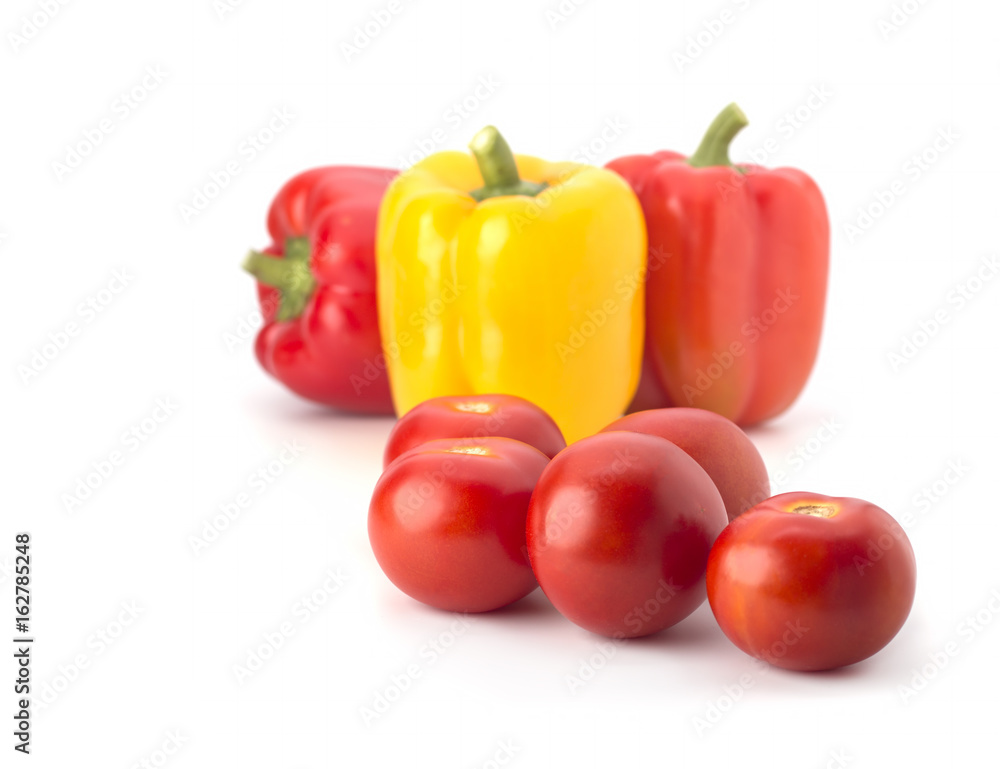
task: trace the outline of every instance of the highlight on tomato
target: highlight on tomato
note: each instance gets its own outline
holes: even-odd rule
[[[400,455],[386,469],[376,485],[369,509],[368,528],[370,542],[380,567],[396,587],[417,600],[440,609],[462,612],[482,612],[500,608],[529,594],[538,586],[526,554],[525,525],[530,496],[549,459],[541,451],[520,441],[501,437],[432,440]]]
[[[795,492],[778,495],[761,503],[731,522],[714,544],[708,561],[707,588],[711,608],[725,635],[745,653],[783,668],[806,671],[824,670],[854,664],[874,655],[893,639],[905,623],[913,603],[916,580],[915,556],[904,529],[885,510],[861,499]]]

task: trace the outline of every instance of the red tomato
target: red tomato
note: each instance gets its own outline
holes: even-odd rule
[[[797,670],[823,670],[857,663],[878,652],[895,636],[905,622],[913,602],[916,576],[915,558],[907,536],[898,523],[883,509],[862,500],[797,492],[778,495],[759,504],[732,522],[721,534],[711,552],[708,568],[708,593],[711,607],[723,631],[742,651],[779,667]]]
[[[764,461],[750,439],[735,423],[716,413],[699,408],[669,407],[631,413],[605,427],[602,432],[624,430],[656,435],[672,442],[694,458],[710,476],[722,495],[730,521],[756,504],[770,496],[770,481]]]
[[[544,410],[527,400],[513,395],[487,394],[470,396],[444,396],[430,399],[421,403],[402,416],[392,429],[384,452],[383,467],[387,467],[397,456],[412,448],[430,440],[448,438],[478,438],[490,436],[511,438],[532,445],[551,458],[567,445],[557,424]]]
[[[490,611],[522,598],[537,587],[526,553],[525,522],[530,496],[549,458],[525,443],[506,438],[488,437],[469,440],[444,439],[428,442],[398,457],[384,472],[374,490],[369,510],[368,531],[375,557],[388,578],[401,590],[419,601],[441,609],[468,612]]]
[[[527,549],[540,586],[557,609],[573,622],[593,632],[613,637],[635,637],[655,633],[684,619],[705,600],[705,570],[710,547],[728,521],[722,498],[707,473],[689,455],[665,439],[640,433],[608,432],[585,438],[568,447],[551,461],[539,480],[528,513]]]

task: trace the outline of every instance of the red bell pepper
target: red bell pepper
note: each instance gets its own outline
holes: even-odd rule
[[[744,426],[775,417],[790,406],[806,383],[817,354],[824,312],[829,260],[829,221],[821,191],[808,175],[791,167],[770,170],[754,165],[732,165],[728,154],[730,142],[747,123],[744,113],[732,103],[715,119],[692,157],[666,151],[620,158],[607,165],[630,182],[644,209],[649,239],[646,296],[646,343],[643,375],[630,411],[677,405],[710,409]]]
[[[265,322],[257,337],[254,350],[263,368],[301,397],[353,412],[393,414],[377,321],[374,245],[378,209],[383,193],[396,172],[377,168],[333,166],[313,169],[296,176],[284,185],[271,204],[267,224],[273,244],[262,252],[251,252],[242,266],[258,279],[258,293]]]

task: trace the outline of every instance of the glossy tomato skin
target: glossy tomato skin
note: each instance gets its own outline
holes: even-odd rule
[[[705,409],[681,407],[670,407],[633,412],[610,424],[603,431],[627,430],[655,435],[669,440],[694,458],[706,471],[715,483],[725,503],[729,520],[733,520],[755,504],[770,497],[770,481],[764,461],[749,437],[736,424],[725,417]]]
[[[389,435],[383,458],[383,468],[401,454],[430,440],[449,438],[506,437],[521,441],[537,448],[551,458],[567,445],[558,425],[543,409],[521,397],[502,394],[488,394],[469,396],[443,396],[426,400],[409,411],[397,421]]]
[[[857,663],[878,652],[897,634],[908,616],[914,597],[916,577],[915,555],[904,531],[886,511],[864,500],[795,492],[772,497],[733,521],[719,537],[712,550],[708,566],[708,596],[714,615],[727,637],[744,652],[783,668],[806,671],[830,669]]]
[[[684,619],[706,599],[705,572],[709,549],[728,521],[722,498],[706,472],[686,453],[665,439],[640,433],[610,432],[583,438],[556,456],[544,471],[532,497],[528,515],[527,548],[540,586],[557,609],[571,621],[593,632],[611,637],[638,637],[658,632]]]
[[[388,578],[401,590],[421,602],[440,609],[464,612],[482,612],[499,608],[530,594],[537,585],[526,554],[525,519],[531,494],[549,459],[542,452],[524,443],[507,438],[489,437],[470,440],[449,439],[430,441],[403,454],[390,464],[376,484],[369,510],[368,531],[375,557]]]

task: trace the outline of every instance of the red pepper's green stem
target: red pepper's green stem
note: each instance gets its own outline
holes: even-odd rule
[[[732,166],[729,156],[729,146],[734,138],[748,123],[747,117],[735,103],[731,103],[724,108],[711,123],[695,153],[689,157],[688,164],[694,167],[725,166]]]
[[[494,197],[517,195],[536,196],[547,187],[547,183],[537,183],[520,179],[512,151],[506,141],[494,126],[487,126],[474,136],[468,147],[475,157],[484,181],[484,186],[469,193],[477,202]]]
[[[284,258],[275,257],[261,252],[251,251],[243,262],[243,268],[256,278],[259,282],[277,289],[280,293],[280,301],[276,317],[276,321],[287,321],[300,317],[317,285],[310,269],[311,248],[307,238],[290,238],[285,243]]]

